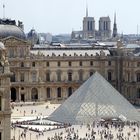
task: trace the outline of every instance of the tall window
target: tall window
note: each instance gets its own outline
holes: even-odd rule
[[[49,62],[46,62],[46,66],[49,67],[50,66]]]
[[[14,57],[14,52],[13,48],[10,48],[9,51],[9,56],[10,58]]]
[[[21,73],[20,76],[20,81],[23,82],[24,82],[24,73]]]
[[[61,98],[61,88],[59,88],[61,87],[57,88],[57,97],[60,98]]]
[[[35,67],[35,62],[32,62],[32,67]]]
[[[60,61],[59,60],[57,65],[58,65],[59,68],[61,65]]]
[[[68,63],[70,67],[72,66],[72,62],[69,61]]]
[[[46,81],[48,81],[49,83],[50,79],[50,73],[48,71],[46,74]]]
[[[140,73],[137,73],[137,82],[140,82]]]
[[[93,61],[90,61],[90,66],[93,66]]]
[[[79,81],[83,81],[83,71],[81,69],[79,72]]]
[[[82,66],[82,61],[80,61],[79,64],[79,66]]]
[[[140,67],[140,62],[137,62],[137,67]]]
[[[108,72],[108,80],[111,81],[112,79],[112,73],[110,72]]]
[[[32,75],[32,81],[35,82],[36,82],[36,72],[33,72]]]
[[[10,78],[11,82],[15,82],[16,81],[15,74],[14,72]]]
[[[61,71],[58,71],[57,74],[57,81],[61,81]]]
[[[108,61],[108,66],[111,66],[111,61]]]
[[[51,97],[50,92],[50,88],[47,88],[47,98],[50,98]]]
[[[21,67],[24,67],[24,62],[21,62]]]
[[[0,95],[0,112],[2,109],[2,97]],[[1,139],[0,138],[0,140],[1,140]]]
[[[22,48],[20,48],[20,57],[24,57],[24,49]]]
[[[137,91],[137,98],[140,98],[140,88],[138,88]]]
[[[68,81],[72,81],[72,72],[68,72]]]
[[[69,87],[68,90],[68,97],[72,95],[72,87]]]

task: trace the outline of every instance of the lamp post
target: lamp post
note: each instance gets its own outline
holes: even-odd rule
[[[31,140],[31,132],[30,134],[30,140]]]
[[[138,124],[138,140],[140,140],[139,133],[139,121]]]
[[[14,125],[14,140],[15,140],[15,129],[16,129]]]
[[[19,131],[19,140],[20,140],[20,129]]]

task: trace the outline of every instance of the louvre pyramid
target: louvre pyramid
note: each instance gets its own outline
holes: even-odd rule
[[[59,122],[74,124],[88,123],[92,123],[93,121],[105,118],[119,118],[123,120],[138,121],[140,120],[140,114],[123,96],[107,81],[97,72],[89,78],[86,82],[82,84],[80,88],[75,91],[65,102],[48,117],[48,119]]]

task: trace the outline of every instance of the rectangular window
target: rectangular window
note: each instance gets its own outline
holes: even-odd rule
[[[46,66],[49,67],[50,66],[49,62],[46,62]]]
[[[50,88],[47,88],[47,98],[50,98]]]
[[[82,66],[82,61],[81,62],[80,60],[79,65]]]
[[[32,67],[35,67],[35,62],[32,62]]]
[[[20,80],[22,82],[24,82],[24,73],[21,73],[20,77],[21,75]]]
[[[50,79],[50,73],[46,73],[46,81],[48,81],[49,83]]]
[[[137,98],[140,98],[140,88],[138,88],[137,91]]]
[[[138,62],[137,65],[137,67],[140,67],[140,62]]]
[[[110,72],[108,72],[108,80],[111,81],[112,79],[112,73]]]
[[[60,61],[59,63],[58,61],[58,67],[62,66],[61,65]]]
[[[111,66],[111,61],[108,61],[108,66]]]
[[[0,95],[0,112],[2,109],[2,97]],[[0,138],[0,140],[1,140],[1,139]]]
[[[70,68],[72,64],[71,63],[70,61],[69,64]]]
[[[68,74],[68,81],[72,81],[72,73],[70,71]]]
[[[36,72],[33,72],[32,75],[32,81],[35,82],[36,82]]]
[[[93,66],[93,61],[90,61],[90,66]]]
[[[137,73],[137,82],[140,82],[140,73]]]

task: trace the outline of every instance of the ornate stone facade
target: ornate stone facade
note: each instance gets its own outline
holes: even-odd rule
[[[10,100],[10,78],[11,74],[10,72],[9,65],[7,57],[7,52],[3,44],[3,43],[0,42],[0,139],[3,140],[10,140],[10,133],[11,135],[10,131],[11,131],[10,127],[11,121],[10,123],[11,117]]]
[[[10,65],[10,69],[13,74],[11,78],[11,99],[14,101],[45,101],[49,100],[53,102],[63,101],[67,98],[85,81],[96,71],[100,73],[117,89],[127,98],[133,103],[140,104],[140,83],[139,85],[140,77],[140,67],[139,69],[140,61],[140,56],[124,56],[125,49],[120,46],[123,45],[118,43],[118,49],[110,49],[110,50],[103,48],[94,48],[90,46],[89,48],[85,47],[81,48],[69,48],[71,47],[62,48],[54,47],[46,49],[42,48],[31,48],[30,44],[24,40],[19,39],[14,37],[9,37],[2,40],[6,47],[8,51],[8,56]]]

